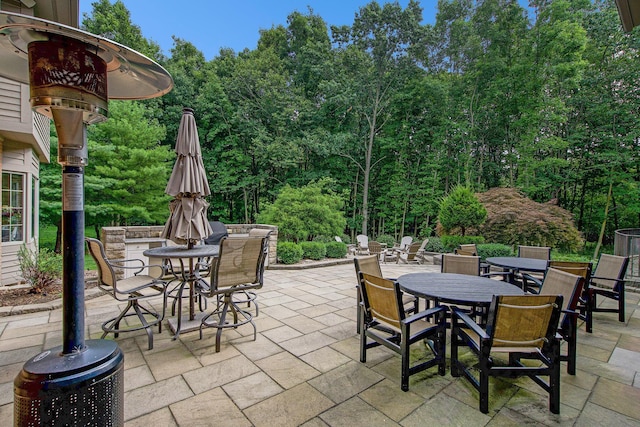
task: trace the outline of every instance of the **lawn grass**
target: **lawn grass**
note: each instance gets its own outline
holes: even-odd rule
[[[49,249],[53,251],[55,249],[55,245],[57,229],[55,226],[41,226],[39,230],[39,247]],[[97,268],[94,260],[88,253],[85,246],[85,270],[96,270]],[[94,237],[95,235],[95,231],[93,227],[86,227],[85,230],[85,236]]]

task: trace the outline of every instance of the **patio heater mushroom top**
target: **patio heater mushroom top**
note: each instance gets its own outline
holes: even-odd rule
[[[19,82],[29,83],[28,45],[35,41],[47,41],[62,39],[85,47],[87,51],[97,55],[105,63],[108,76],[108,98],[113,99],[135,100],[153,98],[167,93],[173,88],[173,80],[166,70],[150,59],[136,51],[110,40],[69,26],[24,15],[2,12],[0,16],[0,75]]]

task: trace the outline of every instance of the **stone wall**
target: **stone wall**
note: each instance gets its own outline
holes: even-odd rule
[[[101,231],[101,240],[105,248],[106,256],[110,259],[124,259],[126,256],[126,243],[133,241],[145,241],[149,242],[158,240],[162,240],[160,236],[164,226],[130,226],[128,227],[103,227]],[[269,251],[267,269],[269,264],[275,264],[277,261],[277,248],[278,230],[276,226],[264,224],[225,224],[229,235],[248,235],[249,231],[255,228],[272,230],[269,242]]]

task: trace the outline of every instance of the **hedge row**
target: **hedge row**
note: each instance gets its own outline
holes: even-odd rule
[[[304,258],[315,260],[320,260],[326,258],[342,258],[346,257],[347,251],[347,244],[335,241],[325,243],[317,241],[305,241],[298,244],[293,242],[279,242],[277,246],[278,262],[285,264],[296,264]]]

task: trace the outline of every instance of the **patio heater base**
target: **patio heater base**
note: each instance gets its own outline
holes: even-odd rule
[[[61,346],[45,351],[26,362],[22,370],[14,380],[14,426],[124,426],[124,355],[115,342],[106,340],[88,340],[83,351],[63,355]]]

